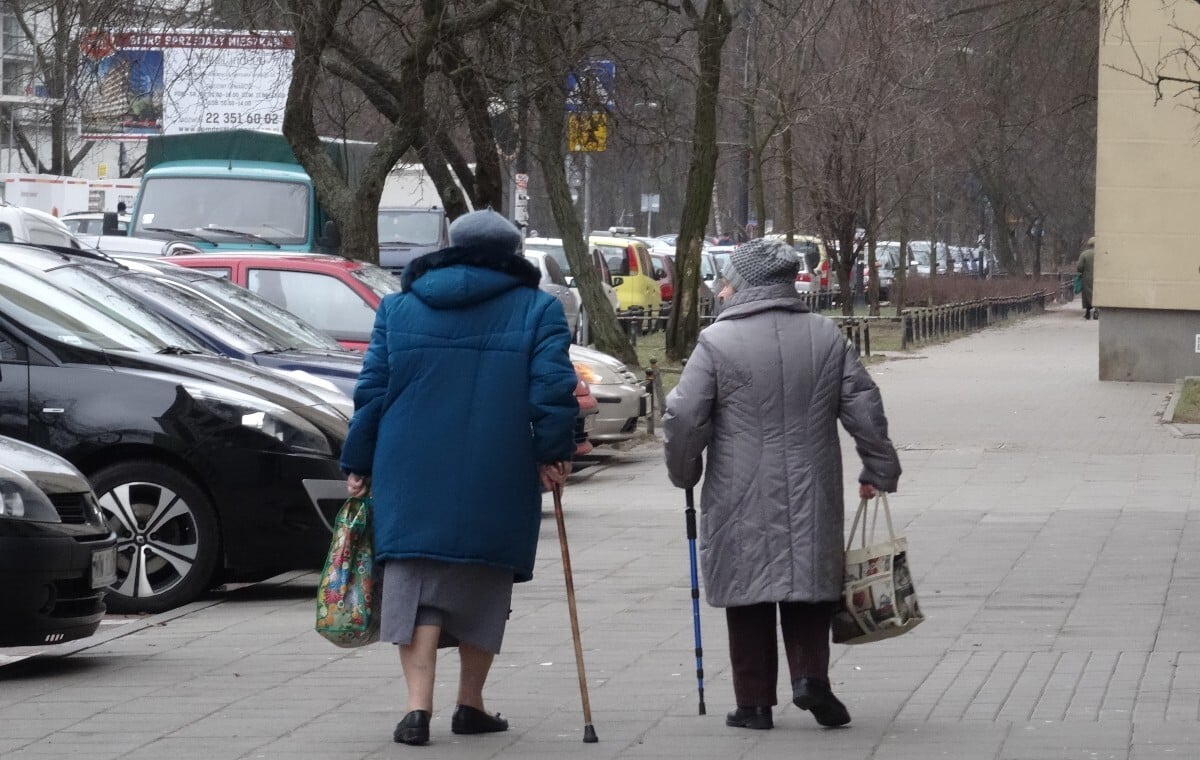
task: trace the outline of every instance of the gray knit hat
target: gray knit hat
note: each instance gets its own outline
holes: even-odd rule
[[[516,254],[522,243],[522,236],[518,228],[504,216],[490,209],[486,209],[469,213],[455,219],[449,226],[449,234],[451,245],[458,247],[471,247],[480,246],[502,248],[506,253]]]
[[[782,240],[766,239],[755,239],[736,247],[732,252],[723,272],[726,281],[736,291],[751,287],[794,282],[800,267],[800,261],[798,253]]]

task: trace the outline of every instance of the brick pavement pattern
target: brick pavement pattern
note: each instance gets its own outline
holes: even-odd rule
[[[175,612],[104,629],[98,638],[0,668],[0,758],[49,758],[209,760],[397,758],[823,758],[827,760],[1135,760],[1200,757],[1200,479],[1200,442],[1160,423],[1171,385],[1104,383],[1097,381],[1097,321],[1084,321],[1074,305],[873,365],[905,470],[892,510],[910,543],[911,564],[928,621],[908,636],[860,647],[834,647],[833,682],[855,719],[846,729],[826,730],[790,704],[784,688],[773,732],[725,728],[722,715],[733,705],[722,613],[702,608],[708,716],[697,716],[688,568],[681,493],[667,483],[657,441],[613,454],[608,463],[574,475],[565,502],[594,721],[601,742],[586,746],[554,522],[547,511],[534,582],[517,587],[505,650],[497,659],[486,697],[513,725],[506,734],[457,738],[449,731],[459,665],[451,650],[440,658],[431,744],[421,749],[394,745],[389,736],[403,709],[404,686],[393,646],[339,651],[312,633],[314,575],[296,574],[222,595]],[[853,449],[844,437],[848,498],[854,489]]]

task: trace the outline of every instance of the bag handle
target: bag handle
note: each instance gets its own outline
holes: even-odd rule
[[[852,550],[856,531],[861,521],[861,546],[865,547],[875,540],[875,534],[881,503],[887,524],[890,541],[895,541],[896,537],[894,527],[886,494],[881,491],[874,500],[874,509],[871,520],[870,536],[868,539],[866,513],[868,509],[868,499],[861,499],[852,524],[846,546],[846,551]]]

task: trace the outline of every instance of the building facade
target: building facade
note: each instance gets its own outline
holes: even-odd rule
[[[1127,0],[1103,20],[1100,36],[1097,133],[1095,303],[1099,311],[1099,376],[1101,380],[1171,382],[1186,376],[1200,376],[1200,111],[1194,93],[1175,96],[1185,87],[1164,83],[1160,94],[1152,84],[1158,75],[1195,77],[1171,51],[1190,44],[1185,29],[1200,35],[1200,5],[1191,0]]]

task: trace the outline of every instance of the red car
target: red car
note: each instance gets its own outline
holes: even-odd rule
[[[175,264],[224,276],[300,317],[333,337],[346,348],[364,352],[368,345],[377,307],[385,295],[400,290],[399,280],[386,270],[368,263],[332,255],[310,254],[283,254],[244,252],[224,254],[216,252],[170,256],[166,259]],[[587,454],[593,449],[587,434],[599,405],[585,382],[580,378],[575,393],[580,409],[575,431],[576,456]]]
[[[175,264],[221,275],[295,314],[333,337],[346,348],[363,351],[368,345],[377,307],[384,295],[401,290],[399,280],[377,265],[338,256],[300,253],[286,254],[244,252],[224,254],[217,252],[171,256],[167,259]]]

